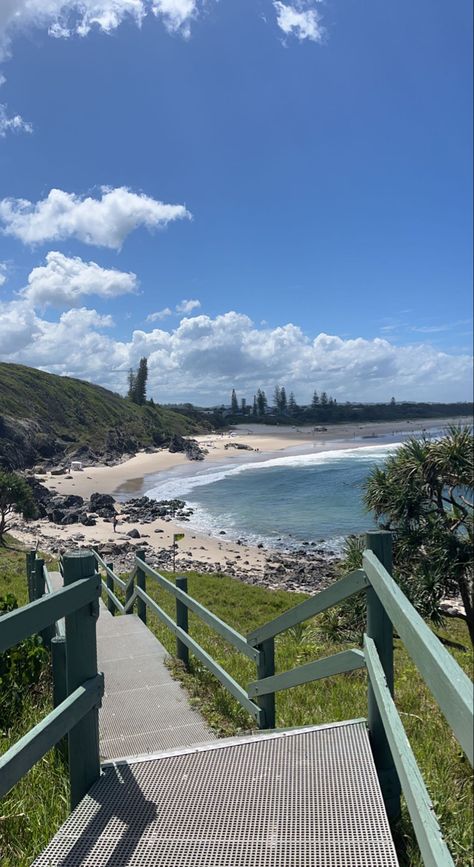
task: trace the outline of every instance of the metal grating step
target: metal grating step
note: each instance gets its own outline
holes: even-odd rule
[[[364,721],[224,741],[135,763],[111,764],[35,863],[34,867],[166,867],[394,867],[398,864],[374,766]]]

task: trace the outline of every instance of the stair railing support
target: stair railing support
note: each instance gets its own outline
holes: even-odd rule
[[[112,598],[107,594],[107,607],[109,612],[113,615],[115,614],[115,604]],[[114,581],[112,577],[107,572],[106,577],[106,581],[107,589],[114,593]],[[113,572],[113,563],[107,563],[107,567]]]
[[[34,601],[33,590],[33,579],[32,574],[34,570],[34,566],[36,555],[36,549],[31,549],[26,552],[26,572],[27,578],[28,600],[30,602]]]
[[[182,601],[176,598],[176,623],[184,632],[188,633],[189,629],[188,616],[188,608]],[[176,640],[176,656],[184,665],[186,669],[189,669],[189,649],[178,637]],[[188,593],[188,581],[187,577],[180,576],[175,579],[176,586],[184,592]]]
[[[275,675],[275,661],[274,636],[260,643],[256,648],[260,653],[259,661],[257,664],[257,679],[261,679]],[[275,693],[268,693],[257,698],[257,702],[263,712],[263,718],[259,725],[260,729],[274,729],[276,716],[275,709]]]
[[[145,602],[141,598],[137,598],[137,615],[142,622],[146,625],[147,621],[147,607]],[[146,593],[146,573],[137,565],[136,578],[136,585]],[[145,563],[146,552],[141,549],[136,551],[136,556]]]
[[[375,764],[388,816],[393,820],[400,816],[400,799],[401,789],[400,784],[374,693],[369,680],[368,687],[368,727]],[[393,698],[394,690],[393,640],[393,626],[373,587],[368,587],[367,592],[367,634],[374,642],[385,674],[387,685]],[[374,553],[390,575],[393,569],[392,534],[387,531],[375,531],[366,533],[366,547]]]
[[[67,694],[69,695],[87,680],[97,676],[97,652],[96,625],[99,614],[99,604],[98,600],[85,606],[65,618],[66,647],[66,674]],[[98,720],[98,705],[89,711],[69,732],[68,741],[71,810],[74,809],[100,775],[99,733]],[[64,586],[68,586],[78,580],[85,578],[97,582],[99,578],[95,570],[95,559],[93,553],[86,551],[74,551],[64,555],[63,563],[64,573]]]
[[[134,592],[134,581],[132,576],[130,581],[125,590],[125,606],[129,602],[133,596]],[[133,605],[131,605],[129,609],[124,613],[128,615],[133,614]]]
[[[66,641],[63,635],[53,637],[51,643],[51,656],[52,668],[53,690],[53,707],[56,708],[60,703],[66,699],[67,695],[66,664]],[[56,746],[57,752],[67,759],[67,739],[63,738]]]

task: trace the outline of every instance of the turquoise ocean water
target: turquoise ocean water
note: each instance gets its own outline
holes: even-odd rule
[[[400,442],[385,442],[382,438],[359,448],[330,449],[324,452],[265,457],[260,455],[258,460],[245,456],[237,462],[215,463],[179,468],[157,480],[150,479],[146,495],[158,499],[177,497],[184,499],[195,511],[188,528],[215,535],[224,530],[227,538],[240,539],[251,544],[262,542],[267,546],[287,548],[305,541],[325,541],[327,547],[338,550],[347,534],[362,532],[374,526],[373,518],[366,511],[362,503],[363,484],[372,466],[383,463],[389,453],[393,452]],[[439,431],[431,430],[430,435],[437,435]]]

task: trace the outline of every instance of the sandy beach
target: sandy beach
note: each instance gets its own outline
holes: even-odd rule
[[[191,470],[212,462],[241,462],[291,454],[323,452],[332,449],[365,447],[382,436],[396,438],[401,433],[423,429],[434,425],[442,427],[456,419],[442,419],[411,422],[328,425],[326,430],[316,430],[312,428],[243,426],[228,433],[215,433],[196,437],[201,447],[207,450],[205,461],[194,464],[182,453],[171,454],[167,451],[143,452],[115,466],[92,466],[59,475],[48,473],[36,476],[40,482],[59,495],[76,494],[87,500],[93,492],[111,494],[123,498],[140,495],[147,490],[147,477],[159,478],[160,473],[168,473],[176,467],[187,465]],[[218,538],[201,534],[181,523],[176,523],[168,517],[158,519],[144,525],[126,521],[126,502],[116,505],[120,513],[116,530],[102,518],[97,518],[94,527],[80,524],[58,525],[44,519],[26,523],[19,519],[13,531],[14,535],[28,545],[36,545],[53,553],[74,546],[93,546],[103,550],[106,560],[113,551],[122,565],[133,559],[134,549],[146,546],[148,560],[153,563],[160,554],[172,552],[173,533],[184,532],[185,536],[178,544],[176,563],[181,570],[199,565],[232,574],[252,574],[257,581],[272,561],[274,553],[234,541],[226,541],[224,532]],[[132,539],[127,534],[133,528],[139,532],[140,538]],[[237,443],[245,444],[250,450],[238,450],[233,446]],[[122,546],[123,554],[117,554]]]

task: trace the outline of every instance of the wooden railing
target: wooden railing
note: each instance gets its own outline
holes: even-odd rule
[[[101,589],[100,579],[95,570],[95,561],[90,553],[77,552],[65,555],[63,562],[64,572],[64,588],[54,591],[49,580],[49,592],[44,596],[49,577],[43,561],[34,557],[34,551],[27,554],[28,589],[31,600],[29,604],[0,617],[0,653],[33,635],[41,634],[47,644],[58,638],[65,644],[63,682],[59,683],[59,671],[52,669],[57,688],[53,697],[54,709],[39,723],[0,757],[0,797],[7,793],[49,750],[68,736],[68,759],[72,808],[77,805],[100,774],[98,710],[104,690],[104,679],[97,669],[96,627]],[[61,623],[64,619],[64,633]]]
[[[143,551],[137,554],[133,574],[125,581],[114,574],[112,567],[95,554],[98,565],[105,570],[107,580],[101,583],[108,598],[109,610],[129,614],[136,602],[138,615],[145,624],[147,607],[177,636],[176,654],[187,666],[189,649],[255,718],[260,728],[273,728],[275,724],[275,693],[323,678],[364,668],[368,676],[368,727],[374,759],[388,815],[394,819],[400,814],[400,795],[403,791],[424,862],[431,867],[453,867],[453,862],[437,820],[435,812],[394,701],[393,636],[395,629],[439,706],[460,745],[472,764],[473,758],[474,695],[471,681],[429,628],[404,595],[392,577],[392,538],[390,533],[381,531],[367,534],[362,568],[349,573],[331,586],[256,629],[245,637],[239,634],[187,593],[187,578],[176,578],[176,585],[147,565]],[[281,673],[276,673],[274,643],[277,635],[360,593],[366,593],[367,623],[362,648],[352,648]],[[190,609],[234,647],[256,662],[257,678],[244,690],[189,634],[187,617]],[[150,579],[176,598],[176,622],[146,592],[146,579]],[[115,584],[125,595],[125,603],[120,602],[115,593]]]
[[[473,763],[474,697],[471,681],[418,614],[392,578],[392,541],[390,532],[367,533],[367,548],[363,556],[363,567],[343,577],[333,585],[244,636],[232,628],[187,593],[187,579],[179,576],[174,584],[147,564],[144,551],[137,551],[134,570],[128,580],[119,577],[97,552],[78,552],[64,556],[61,566],[65,587],[59,591],[53,589],[46,565],[32,553],[26,556],[30,604],[0,618],[0,652],[38,631],[52,647],[56,709],[0,758],[0,796],[10,789],[48,749],[68,734],[71,802],[74,807],[99,775],[98,708],[103,691],[103,677],[97,673],[96,634],[95,627],[101,590],[105,592],[110,613],[131,614],[136,605],[137,615],[146,625],[148,609],[176,635],[176,656],[188,666],[190,650],[256,720],[260,728],[275,727],[275,692],[327,677],[366,667],[368,678],[368,727],[373,754],[388,815],[394,819],[400,812],[400,794],[403,790],[425,866],[453,867],[453,863],[394,701],[393,635],[394,627],[469,760]],[[359,593],[366,593],[367,623],[362,648],[352,648],[281,673],[275,673],[274,637]],[[244,689],[189,634],[188,611],[193,612],[224,639],[256,664],[257,678]],[[174,621],[146,591],[149,579],[175,598],[176,616]],[[103,569],[106,579],[99,576],[97,569]]]

